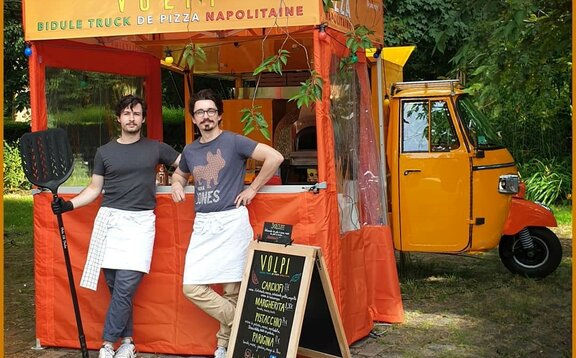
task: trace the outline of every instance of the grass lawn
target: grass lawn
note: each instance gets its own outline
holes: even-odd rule
[[[23,195],[5,194],[4,199],[4,318],[4,332],[5,352],[6,356],[10,356],[12,346],[20,348],[28,348],[32,346],[35,338],[34,323],[34,297],[33,246],[32,205],[32,198],[30,194]]]

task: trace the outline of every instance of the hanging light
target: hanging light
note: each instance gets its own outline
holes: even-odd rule
[[[326,24],[320,24],[319,27],[319,34],[318,36],[321,41],[326,41],[328,35],[326,32]]]
[[[30,57],[32,54],[32,50],[28,43],[26,43],[26,46],[24,50],[24,53],[26,57]]]
[[[174,61],[174,59],[172,55],[172,51],[170,49],[166,49],[168,50],[165,50],[165,57],[164,62],[169,65],[171,65]]]

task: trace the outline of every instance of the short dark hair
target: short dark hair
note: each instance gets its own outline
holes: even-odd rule
[[[189,111],[191,115],[194,115],[194,107],[196,102],[200,100],[212,100],[215,104],[219,115],[223,115],[223,101],[220,95],[215,92],[211,89],[204,89],[195,93],[190,97],[189,104]]]
[[[142,107],[142,114],[143,118],[146,118],[147,110],[146,105],[144,100],[139,97],[130,94],[121,98],[117,104],[115,110],[115,114],[118,118],[126,107],[132,109],[135,105],[140,104]]]

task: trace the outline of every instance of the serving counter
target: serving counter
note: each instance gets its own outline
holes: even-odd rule
[[[264,186],[248,208],[255,235],[261,234],[264,221],[292,224],[294,243],[321,247],[327,266],[349,343],[368,335],[372,327],[372,320],[386,320],[387,312],[403,312],[398,290],[375,282],[383,263],[395,265],[393,250],[377,243],[382,236],[381,227],[367,227],[340,237],[330,233],[325,221],[330,194],[325,191],[310,191],[311,186],[285,185],[281,186]],[[169,193],[171,187],[157,187],[156,236],[150,273],[146,275],[134,299],[134,338],[140,352],[197,355],[211,355],[214,350],[218,323],[185,299],[181,289],[185,255],[191,235],[194,216],[192,187],[187,187],[186,201],[174,204]],[[36,336],[42,346],[78,347],[78,335],[56,217],[51,211],[52,194],[48,191],[34,194],[35,285],[36,299]],[[92,226],[100,204],[100,199],[89,205],[64,214],[63,219],[88,349],[96,349],[100,346],[103,323],[110,296],[102,274],[96,292],[78,286],[87,254]],[[68,200],[78,193],[81,188],[61,187],[59,195]],[[399,321],[392,314],[387,321]]]

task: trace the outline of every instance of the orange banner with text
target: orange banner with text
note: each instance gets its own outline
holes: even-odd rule
[[[343,0],[332,0],[333,6],[326,12],[322,12],[322,18],[321,22],[325,23],[330,27],[342,32],[347,32],[352,30],[355,26],[362,25],[375,32],[370,36],[371,40],[377,44],[383,45],[384,27],[384,9],[383,0],[367,0],[363,1]]]
[[[242,1],[232,0],[110,0],[88,1],[62,0],[23,0],[25,35],[26,40],[64,39],[145,34],[264,28],[276,26],[294,26],[315,25],[320,23],[321,9],[321,1],[299,0],[285,0],[281,1],[259,0]]]

